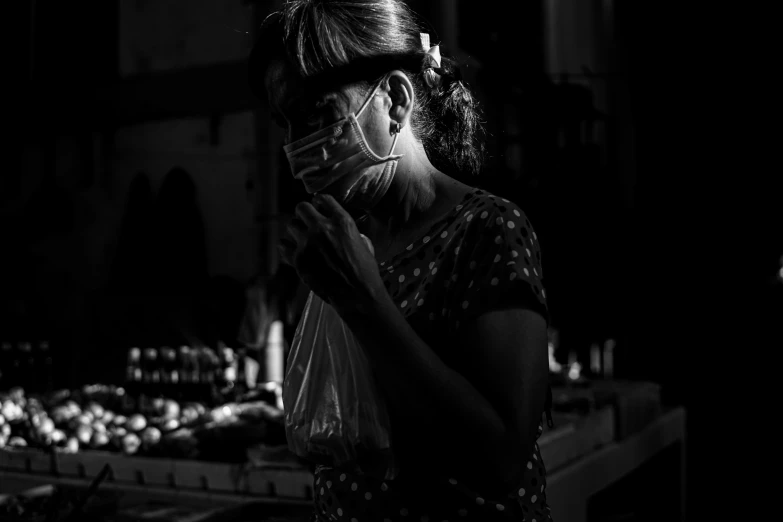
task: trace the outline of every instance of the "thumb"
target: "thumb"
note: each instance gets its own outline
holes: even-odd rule
[[[375,255],[375,250],[371,240],[365,235],[364,234],[360,234],[360,235],[373,256]]]

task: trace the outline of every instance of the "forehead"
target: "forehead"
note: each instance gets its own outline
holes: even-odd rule
[[[285,110],[290,104],[303,96],[304,92],[304,85],[300,77],[294,72],[286,61],[279,59],[275,59],[270,62],[265,75],[265,84],[268,100],[272,109],[279,111]]]
[[[265,77],[265,85],[270,106],[273,110],[284,113],[288,112],[303,102],[327,99],[342,107],[347,108],[354,104],[356,96],[356,89],[351,86],[345,86],[330,88],[323,86],[318,87],[304,81],[287,61],[280,59],[271,61],[267,69]]]

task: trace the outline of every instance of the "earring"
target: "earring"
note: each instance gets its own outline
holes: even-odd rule
[[[401,124],[398,122],[393,122],[391,126],[390,135],[400,134],[401,130]]]

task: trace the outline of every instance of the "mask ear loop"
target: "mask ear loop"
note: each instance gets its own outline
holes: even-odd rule
[[[370,100],[372,100],[382,84],[386,77],[385,77],[379,81],[374,88],[370,96],[368,96],[359,110],[355,115],[358,124],[358,118],[364,110],[369,104]],[[395,132],[390,150],[387,156],[391,156],[396,146],[397,140],[399,136],[399,132]]]
[[[385,78],[378,82],[375,86],[370,96],[368,96],[359,110],[355,115],[357,119],[368,105],[369,103],[374,97],[383,82]]]

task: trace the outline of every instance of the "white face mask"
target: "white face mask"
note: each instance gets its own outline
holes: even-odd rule
[[[354,209],[368,211],[374,207],[387,191],[395,174],[398,160],[403,155],[393,155],[397,140],[398,134],[394,136],[389,154],[384,157],[379,156],[370,149],[360,125],[357,120],[377,92],[382,83],[378,83],[357,113],[353,113],[331,125],[284,147],[285,152],[295,178],[301,180],[309,194],[321,192],[328,188],[341,204]]]

